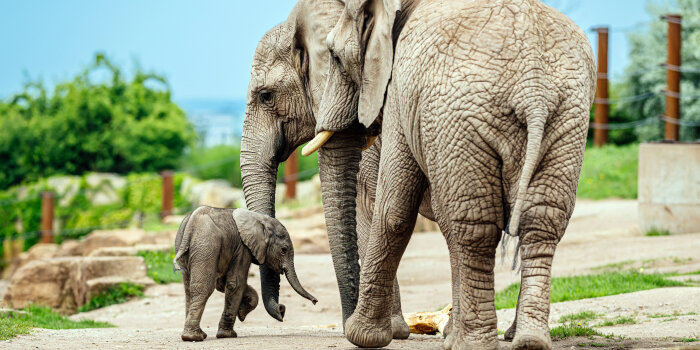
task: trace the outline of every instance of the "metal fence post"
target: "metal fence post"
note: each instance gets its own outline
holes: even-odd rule
[[[162,184],[162,202],[161,219],[173,214],[173,195],[174,191],[173,178],[173,172],[167,170],[161,172]]]
[[[608,51],[609,27],[600,27],[595,29],[598,35],[598,63],[597,84],[594,117],[594,122],[596,126],[594,129],[594,146],[599,147],[605,145],[608,141],[608,131],[606,127],[608,123],[609,115],[609,90],[608,67]]]
[[[54,193],[49,191],[44,191],[41,195],[42,199],[41,210],[41,243],[53,243],[53,231],[54,209]]]
[[[668,44],[667,73],[666,105],[665,116],[667,119],[665,123],[665,140],[674,141],[679,141],[679,126],[677,122],[680,118],[680,85],[681,73],[680,69],[681,65],[681,39],[682,31],[681,24],[682,16],[674,14],[664,17],[668,22]],[[677,121],[674,124],[673,120]]]

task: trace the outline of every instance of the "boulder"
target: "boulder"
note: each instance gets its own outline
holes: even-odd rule
[[[76,240],[66,240],[60,245],[60,249],[56,252],[55,257],[83,256],[83,242]]]
[[[146,268],[143,258],[131,256],[129,257],[70,257],[43,259],[33,261],[22,267],[14,274],[3,300],[6,305],[15,308],[23,308],[32,303],[51,307],[56,310],[63,313],[74,313],[93,296],[108,287],[126,282],[149,285],[154,283],[146,274]]]
[[[67,206],[79,192],[80,188],[81,178],[80,176],[55,176],[47,179],[48,187],[53,189],[56,193],[57,197],[59,198],[58,203],[59,206]]]
[[[204,205],[222,208],[228,208],[244,206],[243,192],[239,189],[233,188],[227,181],[218,179],[219,180],[208,180],[189,186],[189,192],[187,195],[188,200],[192,203],[196,203],[199,205]]]
[[[92,257],[99,256],[132,256],[136,255],[139,251],[149,251],[168,252],[173,248],[173,244],[140,244],[135,246],[123,247],[103,247],[92,251],[88,256]]]
[[[127,185],[127,179],[116,174],[106,173],[91,173],[84,178],[88,186],[87,197],[93,205],[103,205],[119,203],[121,198],[118,192]]]
[[[117,247],[132,246],[142,241],[146,235],[144,231],[140,229],[124,229],[120,230],[102,230],[94,231],[85,237],[82,244],[82,252],[84,256],[88,256],[94,250],[104,247]]]
[[[21,253],[20,255],[14,258],[3,272],[3,276],[7,278],[11,277],[18,269],[32,261],[45,258],[51,258],[55,256],[59,249],[59,245],[51,243],[40,243],[33,246],[26,252]]]

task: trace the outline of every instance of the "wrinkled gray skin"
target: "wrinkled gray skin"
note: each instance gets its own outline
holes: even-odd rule
[[[282,224],[274,218],[242,209],[227,209],[207,207],[203,206],[197,209],[183,220],[178,231],[175,243],[176,255],[173,260],[174,270],[182,270],[186,299],[186,320],[182,336],[183,341],[203,341],[207,336],[200,327],[200,321],[206,303],[214,289],[225,293],[225,305],[217,333],[217,338],[229,338],[237,336],[233,328],[236,314],[242,322],[248,313],[257,306],[258,298],[256,291],[247,284],[248,271],[251,263],[263,264],[279,276],[283,272],[295,291],[315,304],[317,300],[302,287],[298,280],[294,266],[294,253],[292,243],[288,233]]]
[[[241,146],[241,167],[244,192],[248,209],[274,217],[275,180],[279,163],[285,161],[294,150],[314,137],[316,122],[315,118],[327,76],[329,56],[325,43],[327,35],[336,23],[343,8],[343,3],[336,0],[300,0],[286,21],[268,32],[260,41],[253,60]],[[366,144],[364,128],[357,129],[363,133],[361,139],[353,135],[334,138],[321,150],[319,162],[324,208],[331,252],[340,292],[344,322],[354,310],[357,300],[360,269],[358,260],[364,253],[371,223],[379,163],[379,142],[361,153],[359,148]],[[278,315],[278,303],[279,279],[275,280],[276,275],[268,272],[266,266],[261,266],[263,304],[270,315]],[[409,330],[402,316],[398,284],[394,280],[394,293],[392,313],[393,337],[399,339],[408,338]],[[427,190],[421,213],[428,218],[433,218]]]
[[[432,207],[450,248],[452,269],[457,272],[457,288],[453,288],[455,305],[452,329],[444,344],[446,349],[498,349],[494,292],[495,251],[503,230],[519,234],[522,270],[520,293],[514,325],[508,332],[513,339],[513,349],[551,349],[548,325],[551,265],[555,248],[564,233],[574,207],[577,183],[583,158],[590,108],[594,93],[595,71],[592,52],[586,36],[569,18],[536,0],[423,0],[408,7],[397,0],[350,0],[326,43],[333,59],[316,123],[319,135],[336,132],[330,139],[364,138],[357,125],[374,128],[381,122],[382,148],[372,225],[361,272],[359,300],[356,309],[345,325],[346,337],[354,344],[364,347],[383,347],[392,341],[391,312],[393,279],[412,231],[424,192],[430,186]],[[355,158],[338,158],[335,167],[350,168]],[[349,208],[343,208],[345,217],[355,215]],[[345,153],[359,152],[359,147],[348,148]]]

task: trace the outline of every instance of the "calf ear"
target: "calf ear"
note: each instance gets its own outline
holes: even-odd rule
[[[238,229],[242,242],[251,252],[256,261],[260,264],[264,264],[266,255],[267,244],[269,237],[264,226],[263,221],[265,217],[264,215],[256,213],[243,209],[235,209],[232,215]]]

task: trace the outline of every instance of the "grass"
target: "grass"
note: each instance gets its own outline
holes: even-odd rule
[[[637,322],[634,318],[620,316],[612,320],[607,320],[596,326],[598,327],[602,327],[618,325],[627,324],[636,324]]]
[[[560,323],[575,322],[587,322],[595,319],[600,315],[594,312],[588,311],[584,311],[574,314],[570,314],[562,316],[559,321]]]
[[[552,278],[551,282],[550,303],[614,295],[663,287],[680,286],[686,286],[686,283],[665,279],[666,275],[660,274],[644,274],[631,271],[610,271],[597,274],[568,277]],[[495,300],[496,309],[512,308],[516,306],[518,296],[520,289],[520,283],[510,284],[505,290],[496,293]]]
[[[147,275],[159,284],[176,283],[181,283],[182,279],[181,274],[177,274],[173,272],[173,267],[172,260],[175,255],[175,250],[168,251],[170,252],[148,251],[141,251],[136,254],[144,258],[147,269]]]
[[[123,303],[129,300],[133,297],[138,297],[143,296],[143,286],[130,283],[120,283],[119,285],[111,287],[101,292],[97,295],[92,297],[87,303],[79,308],[78,312],[85,312],[111,305]]]
[[[682,341],[680,342],[696,342],[699,340],[696,338],[685,338],[680,340]]]
[[[675,311],[677,312],[675,312],[671,314],[656,314],[646,316],[649,318],[665,318],[682,316],[697,315],[697,313],[691,312],[686,313],[682,313]]]
[[[33,305],[22,309],[22,312],[9,312],[0,314],[0,340],[7,340],[12,338],[17,335],[28,334],[32,328],[59,329],[101,328],[115,327],[108,323],[89,320],[74,321],[54,312],[48,307],[44,307]]]
[[[599,333],[589,326],[585,324],[568,323],[554,328],[550,329],[550,335],[553,340],[576,336],[590,336],[599,335]]]
[[[651,230],[645,233],[645,236],[669,236],[670,234],[671,233],[667,230],[665,230],[654,228],[651,229]]]
[[[619,146],[610,145],[600,148],[586,148],[578,187],[577,196],[581,198],[595,199],[616,198],[632,199],[637,198],[638,149],[638,145]]]

